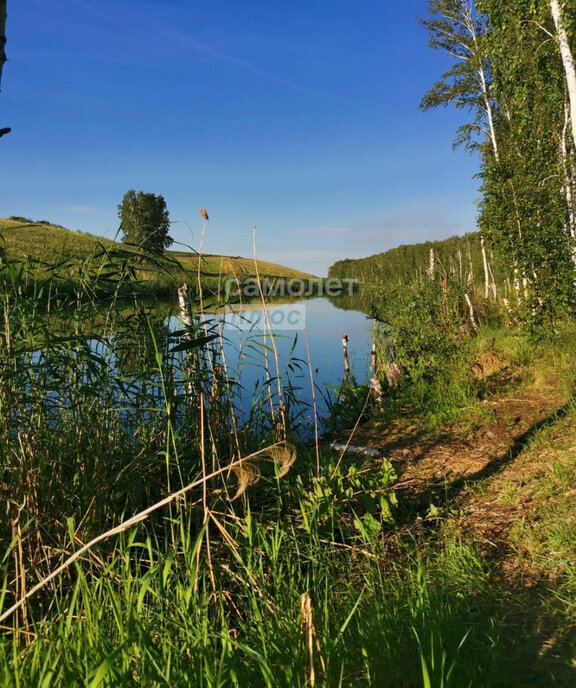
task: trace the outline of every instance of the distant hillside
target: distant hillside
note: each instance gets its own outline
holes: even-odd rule
[[[0,247],[9,259],[23,261],[28,258],[41,263],[34,268],[40,274],[55,264],[63,264],[62,273],[72,278],[81,266],[96,268],[105,261],[125,259],[125,246],[121,243],[78,231],[74,231],[42,221],[38,222],[22,218],[0,219]],[[176,251],[169,251],[160,263],[141,261],[137,271],[138,277],[144,281],[167,286],[180,284],[186,280],[194,284],[197,277],[198,263],[198,254]],[[228,277],[235,277],[241,280],[256,276],[255,262],[252,258],[206,255],[202,257],[201,274],[203,281],[211,286]],[[276,277],[310,279],[312,275],[280,265],[258,260],[258,271],[261,277]]]
[[[349,259],[338,261],[329,268],[329,277],[344,279],[357,279],[360,283],[395,288],[420,279],[426,275],[430,264],[430,249],[434,250],[436,276],[445,277],[456,277],[463,281],[469,281],[470,277],[476,282],[483,281],[484,275],[479,233],[469,233],[461,237],[455,236],[444,240],[408,245],[402,245],[384,252],[360,259]],[[488,252],[489,263],[493,266],[494,260],[492,253]]]

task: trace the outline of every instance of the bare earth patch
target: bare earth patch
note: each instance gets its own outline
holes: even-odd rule
[[[441,504],[445,512],[433,528],[434,536],[474,544],[490,565],[494,584],[501,592],[505,624],[518,630],[518,685],[551,686],[576,685],[576,640],[574,591],[563,591],[566,567],[574,567],[573,549],[560,546],[557,552],[550,544],[553,538],[540,535],[541,521],[550,509],[546,527],[556,519],[562,522],[564,531],[572,518],[576,540],[576,488],[566,486],[566,472],[576,461],[576,430],[569,415],[570,405],[553,381],[536,376],[531,383],[518,385],[513,397],[495,398],[485,402],[493,413],[493,419],[466,436],[461,426],[444,426],[431,434],[419,433],[416,427],[400,420],[390,425],[373,422],[361,425],[352,439],[353,444],[376,448],[395,465],[398,475],[397,490],[400,504],[409,503],[421,514],[415,521],[409,506],[405,526],[412,531],[427,522],[423,509],[430,504]],[[513,374],[503,359],[486,356],[473,374],[506,378]]]

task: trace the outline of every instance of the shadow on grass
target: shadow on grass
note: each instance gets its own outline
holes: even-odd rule
[[[453,607],[453,623],[461,635],[470,630],[467,641],[458,655],[463,674],[454,685],[463,685],[510,688],[568,686],[576,686],[576,628],[569,620],[555,590],[543,583],[532,583],[503,576],[499,566],[493,566],[487,556],[490,573],[483,591],[461,603],[461,595],[456,591],[452,600],[447,600],[446,604]],[[432,478],[417,485],[416,489],[403,493],[398,514],[400,526],[415,534],[419,545],[439,543],[441,535],[435,540],[441,520],[426,519],[431,504],[442,504],[449,509],[458,506],[459,501],[468,495],[471,487],[500,472],[516,460],[541,431],[574,413],[574,399],[565,404],[531,426],[515,438],[507,452],[493,458],[482,469],[450,481],[443,478]],[[493,559],[503,560],[510,551],[507,541],[503,540],[494,549]],[[479,515],[490,529],[492,515],[489,510]],[[450,441],[449,436],[435,437],[435,442]],[[511,513],[506,528],[515,520],[515,514]],[[440,619],[439,623],[442,627],[450,619]],[[475,543],[472,534],[468,541]]]

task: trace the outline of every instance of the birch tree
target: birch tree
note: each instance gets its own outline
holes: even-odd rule
[[[499,156],[495,120],[495,104],[491,98],[489,91],[491,78],[489,60],[485,51],[484,40],[486,29],[486,18],[476,12],[473,3],[467,0],[433,0],[428,6],[429,16],[419,20],[428,29],[430,47],[446,54],[454,59],[454,64],[425,95],[419,107],[425,109],[452,104],[458,109],[467,109],[473,113],[473,120],[459,127],[455,141],[455,145],[465,144],[468,148],[474,148],[487,136],[491,144],[495,158]]]
[[[483,237],[484,295],[490,293],[490,272],[484,240],[500,252],[516,290],[521,319],[534,320],[567,307],[573,300],[574,283],[573,244],[574,223],[573,202],[572,146],[567,146],[566,131],[564,74],[558,53],[548,0],[536,0],[525,3],[511,3],[506,0],[431,0],[427,17],[421,20],[428,30],[430,47],[443,52],[453,59],[453,65],[426,94],[421,104],[423,108],[451,105],[471,112],[471,120],[460,127],[455,142],[479,151],[481,158],[482,198],[480,204],[479,226]],[[542,35],[542,28],[549,34],[549,39]]]
[[[565,74],[570,106],[570,115],[573,140],[576,149],[576,67],[573,55],[570,46],[564,20],[565,2],[561,4],[556,0],[550,0],[550,9],[556,30],[556,36],[561,56]]]

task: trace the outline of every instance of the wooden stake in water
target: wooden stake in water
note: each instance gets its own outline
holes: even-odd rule
[[[343,334],[341,338],[342,340],[343,351],[344,363],[344,380],[348,380],[350,368],[348,356],[348,346],[349,338],[347,334]]]
[[[377,320],[373,321],[372,333],[371,366],[373,373],[370,379],[370,388],[373,398],[379,406],[383,403],[383,389],[379,377],[379,369],[377,353]]]

